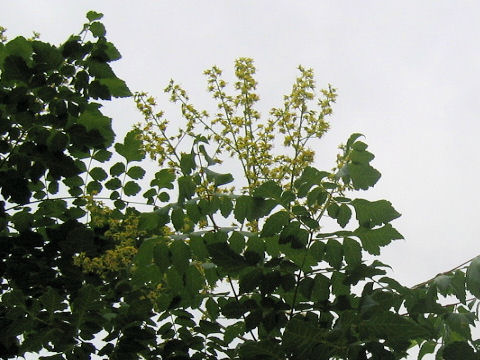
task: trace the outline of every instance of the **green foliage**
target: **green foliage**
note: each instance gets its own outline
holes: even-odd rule
[[[382,248],[403,237],[390,222],[401,216],[387,200],[371,201],[358,197],[358,191],[374,187],[381,174],[371,165],[374,157],[358,133],[351,135],[342,147],[333,170],[324,172],[314,167],[314,151],[308,146],[329,130],[327,119],[336,96],[333,88],[324,89],[316,105],[313,71],[299,66],[299,75],[281,107],[272,109],[270,118],[262,119],[255,106],[258,99],[252,59],[240,58],[235,63],[236,80],[231,94],[217,67],[206,71],[208,86],[220,112],[212,116],[193,107],[185,91],[172,81],[165,90],[172,101],[181,105],[182,117],[176,130],[155,107],[155,100],[142,92],[133,97],[146,122],[127,133],[122,142],[116,142],[110,119],[102,114],[100,100],[131,96],[126,83],[115,75],[109,63],[120,58],[118,50],[107,40],[101,14],[90,10],[82,31],[59,46],[21,37],[0,43],[0,268],[0,357],[13,358],[32,352],[49,351],[42,359],[87,359],[95,356],[112,359],[403,359],[412,347],[419,346],[419,360],[431,352],[444,359],[478,359],[480,341],[472,337],[480,295],[480,261],[478,257],[409,289],[387,275],[388,266],[376,259]],[[225,162],[237,161],[244,173],[229,174]],[[157,162],[146,166],[146,156]],[[157,165],[155,173],[146,171]]]

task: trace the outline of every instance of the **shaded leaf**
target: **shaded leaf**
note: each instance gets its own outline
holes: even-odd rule
[[[284,211],[280,211],[270,216],[270,217],[266,220],[261,232],[260,236],[265,237],[274,236],[272,235],[278,234],[282,231],[283,227],[289,223],[290,217],[288,213]]]

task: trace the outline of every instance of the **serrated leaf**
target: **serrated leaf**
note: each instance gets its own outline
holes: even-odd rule
[[[93,159],[102,163],[107,161],[111,159],[112,154],[110,151],[103,149],[99,149],[101,150],[96,151],[93,156]]]
[[[347,264],[353,267],[354,267],[360,264],[362,260],[362,249],[360,244],[356,241],[350,238],[344,238],[343,244],[343,248],[345,260]]]
[[[219,199],[219,208],[221,213],[223,217],[227,218],[231,213],[233,209],[233,203],[231,199],[227,196],[221,196],[217,199]]]
[[[184,241],[178,240],[172,242],[169,248],[172,256],[172,262],[175,268],[179,274],[184,274],[189,266],[190,258],[190,248]]]
[[[337,217],[337,223],[343,228],[347,225],[350,220],[352,213],[352,212],[349,206],[345,204],[341,204],[338,210]]]
[[[365,165],[368,165],[375,157],[373,154],[367,151],[353,151],[350,156],[350,160],[354,163]]]
[[[188,154],[186,153],[182,153],[181,156],[180,162],[180,166],[181,170],[184,175],[189,175],[196,167],[195,158],[195,154],[193,153]]]
[[[117,98],[129,97],[133,95],[132,94],[125,82],[125,81],[115,77],[116,78],[102,78],[98,79],[99,83],[107,87],[111,95]]]
[[[156,211],[152,212],[141,213],[139,221],[139,229],[146,231],[153,231],[158,229],[168,223],[170,219],[168,215],[168,209],[162,208]]]
[[[453,294],[459,299],[461,303],[466,304],[465,274],[462,270],[457,270],[451,278],[451,286]]]
[[[171,218],[172,223],[177,231],[181,231],[185,223],[185,215],[182,208],[175,208],[173,211],[172,209]]]
[[[114,133],[111,124],[111,118],[103,115],[99,110],[99,104],[88,104],[84,112],[79,116],[78,120],[78,124],[83,125],[87,131],[98,131],[101,135],[105,141],[105,145],[109,146],[113,142],[115,134]]]
[[[224,339],[225,343],[229,344],[230,343],[240,335],[244,334],[245,333],[245,329],[244,322],[242,321],[231,325],[227,326],[224,333]]]
[[[106,32],[105,26],[101,23],[96,21],[92,23],[91,23],[89,28],[93,36],[99,38],[97,37],[101,37],[105,36]]]
[[[89,194],[96,194],[100,193],[103,187],[101,183],[97,181],[90,181],[87,185],[86,189]]]
[[[324,330],[314,324],[306,319],[304,320],[294,317],[287,324],[283,337],[283,345],[288,352],[292,352],[297,355],[299,359],[304,358],[304,356],[310,353],[312,349],[317,345],[319,340],[323,338]]]
[[[141,188],[136,182],[132,181],[128,181],[124,186],[123,188],[124,192],[125,195],[130,196],[136,195],[137,193],[141,191]]]
[[[152,263],[153,255],[153,250],[155,246],[159,243],[159,239],[157,238],[150,238],[145,240],[144,240],[140,246],[134,260],[136,265],[139,267],[143,267],[148,265]]]
[[[86,16],[89,21],[92,21],[101,19],[104,16],[102,15],[104,14],[93,11],[88,11]]]
[[[266,220],[261,232],[260,236],[265,237],[269,237],[278,234],[282,231],[283,227],[289,223],[290,219],[289,214],[285,211],[280,211],[270,216],[267,220]]]
[[[248,341],[243,343],[240,347],[239,351],[241,359],[253,359],[272,360],[279,359],[278,354],[282,353],[279,345],[273,342],[265,342],[267,341],[260,342],[252,341]],[[249,326],[246,326],[247,331]],[[249,316],[253,315],[251,313]]]
[[[173,182],[175,179],[175,173],[173,172],[169,169],[162,169],[155,174],[155,179],[151,181],[151,186],[157,186],[161,189],[162,188],[173,189],[174,185],[173,186]]]
[[[403,236],[395,229],[389,224],[387,224],[382,227],[375,229],[369,229],[361,227],[354,231],[354,235],[359,237],[362,243],[364,249],[368,252],[373,255],[380,255],[380,248],[389,244],[392,240],[403,239]]]
[[[94,180],[101,181],[105,180],[108,176],[108,175],[103,168],[97,167],[95,167],[89,171],[89,174]]]
[[[354,189],[361,189],[366,190],[370,187],[374,186],[380,178],[381,176],[380,172],[371,166],[367,165],[352,163],[348,163],[348,173],[351,178]]]
[[[191,176],[183,176],[179,178],[178,179],[178,202],[182,204],[185,199],[191,199],[195,193],[196,189],[196,185],[193,180]]]
[[[141,132],[137,130],[132,130],[126,134],[124,139],[124,143],[119,143],[115,144],[115,148],[118,153],[125,158],[127,162],[136,161],[140,161],[144,159],[146,153],[142,149],[142,142],[139,138]]]
[[[126,169],[125,164],[121,162],[117,162],[112,166],[110,168],[110,175],[113,176],[118,176],[124,173]]]
[[[351,202],[355,209],[357,219],[360,225],[364,227],[372,227],[380,225],[385,224],[401,216],[393,207],[389,201],[385,200],[380,200],[372,202],[364,199],[356,199]]]
[[[105,187],[110,190],[112,190],[119,189],[122,185],[122,184],[119,178],[113,178],[111,179],[105,183]]]
[[[141,179],[143,178],[145,174],[145,170],[142,167],[138,166],[134,166],[129,168],[126,174],[131,178],[134,179]]]
[[[330,279],[329,279],[325,276],[321,274],[317,274],[314,279],[314,284],[312,290],[311,296],[311,300],[315,302],[320,302],[328,300],[330,293]]]
[[[341,267],[343,258],[343,249],[342,244],[338,241],[334,239],[329,239],[327,242],[325,250],[325,259],[333,268],[338,269]]]
[[[191,236],[190,239],[190,247],[192,252],[195,257],[195,259],[203,262],[207,260],[208,256],[209,256],[207,248],[204,241],[201,237],[195,236]]]
[[[154,262],[158,268],[159,268],[162,273],[166,271],[170,265],[171,264],[170,257],[170,252],[165,240],[157,241],[156,245],[153,249],[153,258]]]
[[[271,180],[268,181],[262,184],[254,190],[254,196],[266,198],[279,199],[281,195],[282,191],[282,188],[275,181]]]

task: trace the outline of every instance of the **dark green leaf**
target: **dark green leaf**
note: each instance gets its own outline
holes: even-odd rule
[[[421,360],[425,355],[430,354],[434,352],[437,345],[438,344],[434,341],[427,341],[423,343],[420,349],[417,360]]]
[[[364,135],[359,133],[355,133],[351,135],[350,136],[346,144],[347,149],[351,148],[352,146],[358,138],[364,136]]]
[[[153,256],[154,262],[158,267],[162,273],[166,271],[170,265],[171,264],[170,257],[170,252],[165,239],[161,239],[160,241],[157,241],[156,245],[153,249]]]
[[[154,231],[167,224],[170,219],[168,215],[168,210],[162,208],[156,211],[152,212],[141,213],[139,221],[139,229],[146,231]]]
[[[161,241],[157,238],[149,238],[151,239],[146,239],[141,245],[135,257],[135,262],[138,267],[141,267],[146,266],[152,263],[153,255],[153,251],[154,247]]]
[[[243,321],[242,322],[238,322],[232,325],[227,326],[224,333],[224,341],[228,344],[230,343],[240,335],[244,334],[245,332],[245,327]]]
[[[371,166],[369,165],[358,164],[354,163],[350,163],[348,166],[348,173],[352,180],[353,185],[355,189],[361,189],[366,190],[370,187],[374,186],[381,176],[380,172]]]
[[[266,198],[279,199],[281,195],[282,191],[282,188],[275,181],[271,180],[268,181],[262,184],[257,188],[256,188],[254,192],[254,196]]]
[[[469,292],[473,295],[478,299],[480,299],[480,255],[479,257],[474,258],[470,264],[467,269],[466,276],[466,286]]]
[[[360,264],[362,259],[362,249],[360,244],[356,241],[350,238],[344,238],[343,245],[343,253],[344,251],[345,260],[347,264],[353,267],[354,267]]]
[[[113,141],[114,137],[114,133],[111,126],[111,118],[104,116],[98,109],[98,105],[93,104],[89,104],[84,112],[80,116],[78,120],[78,124],[83,125],[87,131],[98,131],[101,135],[105,141],[105,145],[110,145]]]
[[[385,224],[401,216],[392,206],[390,202],[385,200],[380,200],[372,202],[362,199],[356,199],[351,202],[355,209],[357,219],[360,225],[368,228],[380,225]]]
[[[142,141],[139,139],[140,133],[138,130],[132,130],[126,134],[123,144],[119,143],[115,144],[115,148],[118,153],[126,159],[127,163],[133,161],[140,161],[144,159],[146,153],[142,149]]]
[[[111,176],[118,176],[124,173],[126,169],[125,164],[121,162],[118,162],[111,166],[110,171]]]
[[[97,37],[101,37],[105,36],[106,32],[105,27],[102,23],[98,22],[94,22],[90,24],[90,30],[93,36],[99,38]]]
[[[173,189],[173,182],[175,179],[175,173],[169,169],[162,169],[155,174],[155,178],[156,179],[152,180],[151,186],[157,186],[161,189],[162,188]]]
[[[246,265],[245,259],[240,255],[235,252],[225,243],[217,242],[218,243],[208,244],[207,248],[212,258],[213,263],[224,269],[229,272],[233,272],[238,271],[245,267]]]
[[[132,94],[124,81],[118,78],[102,78],[97,81],[102,85],[106,86],[108,89],[110,94],[115,97],[127,97],[132,96]]]
[[[251,292],[260,285],[262,278],[262,273],[261,269],[257,268],[254,268],[240,275],[239,284],[239,290],[240,294],[248,293]]]
[[[429,335],[428,331],[409,318],[389,312],[378,312],[370,319],[365,321],[360,324],[360,333],[369,336],[375,336],[381,339],[394,340],[398,340],[402,339],[407,340],[414,339],[418,337],[424,337]]]
[[[314,279],[314,282],[311,295],[311,300],[316,302],[320,302],[328,300],[330,293],[330,279],[329,279],[325,276],[321,274],[317,274]]]
[[[326,246],[325,259],[333,268],[338,269],[340,268],[342,264],[343,254],[343,248],[341,243],[334,239],[329,239],[327,242]]]
[[[138,194],[136,193],[140,192],[141,188],[136,182],[132,181],[128,181],[124,186],[123,188],[124,190],[124,194],[128,196],[132,196]]]
[[[184,175],[190,175],[192,171],[196,168],[195,158],[195,154],[193,153],[187,154],[182,152],[180,162],[180,167]]]
[[[285,225],[287,225],[290,220],[290,217],[288,213],[284,211],[280,211],[270,216],[270,217],[266,220],[261,232],[261,237],[267,237],[275,235],[280,233]]]
[[[143,178],[145,174],[145,170],[142,167],[138,166],[133,166],[129,168],[126,174],[131,178],[134,179],[139,179]]]
[[[446,345],[443,349],[443,358],[446,360],[460,360],[458,359],[467,360],[477,360],[478,358],[473,348],[465,341],[457,341]]]
[[[86,16],[89,21],[93,21],[101,19],[104,16],[102,15],[104,14],[93,11],[88,11]]]
[[[379,255],[380,251],[380,247],[388,245],[392,240],[403,239],[403,236],[395,229],[389,224],[387,224],[382,227],[377,229],[369,229],[361,227],[354,231],[354,235],[358,236],[362,243],[364,249],[368,252],[373,255]]]
[[[90,176],[95,180],[97,181],[101,181],[105,180],[108,176],[108,175],[103,168],[97,167],[95,167],[89,171]]]
[[[343,228],[347,225],[350,220],[352,213],[352,212],[349,206],[345,204],[341,204],[338,211],[337,216],[337,223]]]
[[[64,300],[55,289],[49,287],[47,291],[41,297],[40,295],[40,300],[45,307],[45,308],[50,315],[51,316],[53,316],[54,312],[64,310],[67,306],[64,302]]]
[[[172,242],[170,246],[170,251],[172,255],[172,262],[175,268],[179,274],[184,274],[187,269],[189,265],[190,256],[190,249],[188,245],[184,242],[180,240]]]
[[[181,203],[186,199],[191,199],[195,193],[196,189],[196,185],[193,180],[191,176],[183,176],[179,178],[178,179],[178,191],[179,193],[178,198],[178,202]]]
[[[203,262],[204,261],[208,258],[208,251],[206,246],[202,238],[197,236],[191,236],[190,241],[190,247],[192,252],[196,259]]]
[[[222,214],[225,218],[229,216],[233,209],[233,203],[231,199],[227,196],[221,196],[217,199],[219,199],[219,206],[221,214]]]
[[[202,334],[207,335],[213,333],[220,333],[221,328],[219,324],[210,321],[204,320],[200,320],[199,325],[200,331]]]
[[[105,183],[105,187],[108,189],[112,190],[119,189],[122,185],[122,184],[119,178],[113,178],[111,179]]]
[[[101,150],[96,151],[93,156],[93,159],[102,163],[107,161],[111,159],[112,154],[110,151],[103,149],[99,149]]]
[[[172,209],[171,218],[172,223],[177,231],[181,231],[182,230],[185,223],[185,215],[182,209],[180,208],[175,208],[173,211]]]

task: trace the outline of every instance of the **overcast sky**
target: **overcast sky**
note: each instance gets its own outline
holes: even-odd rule
[[[160,103],[168,101],[161,93],[170,78],[176,79],[189,91],[192,100],[201,106],[207,99],[203,70],[215,64],[224,69],[227,80],[231,78],[234,59],[245,56],[255,58],[262,106],[266,109],[280,104],[282,95],[289,91],[299,64],[314,68],[319,88],[332,83],[338,90],[339,97],[331,121],[331,130],[317,150],[318,165],[330,169],[333,163],[337,146],[355,131],[365,134],[369,148],[376,156],[374,164],[383,175],[375,190],[357,196],[390,200],[403,217],[393,223],[406,238],[386,248],[381,259],[394,267],[394,276],[408,285],[419,283],[480,253],[478,233],[480,209],[480,190],[477,185],[480,165],[478,144],[480,105],[480,1],[320,1],[249,0],[187,1],[89,1],[36,1],[2,1],[0,24],[8,29],[7,36],[30,35],[33,30],[40,32],[43,40],[58,44],[80,30],[88,10],[103,12],[108,37],[122,53],[123,59],[115,64],[117,75],[126,80],[132,90],[146,90],[157,96]],[[114,117],[115,128],[125,131],[140,118],[130,100],[119,100],[104,110]]]

